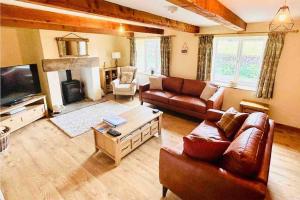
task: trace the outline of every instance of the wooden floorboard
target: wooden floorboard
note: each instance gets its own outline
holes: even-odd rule
[[[114,200],[133,199],[139,200],[144,199],[161,199],[161,187],[158,176],[158,167],[159,149],[162,144],[176,144],[182,141],[182,136],[187,134],[198,125],[199,121],[170,112],[166,111],[163,117],[163,129],[161,137],[155,137],[148,141],[123,159],[119,167],[114,167],[114,162],[106,156],[100,153],[95,153],[94,140],[92,130],[75,138],[70,138],[47,119],[41,119],[13,133],[10,138],[10,144],[8,150],[0,155],[0,187],[5,196],[6,200],[38,200],[43,199],[48,200],[89,200],[110,199]],[[267,200],[300,199],[300,133],[276,128],[272,156]],[[116,100],[128,106],[135,106],[139,104],[138,99],[131,100],[123,97]],[[180,199],[172,193],[168,192],[166,199],[173,200]],[[113,97],[109,96],[105,98],[111,99]]]

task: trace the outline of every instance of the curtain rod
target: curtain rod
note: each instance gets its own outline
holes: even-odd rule
[[[160,36],[135,36],[132,38],[158,38],[166,36],[172,37],[176,37],[176,35],[164,35]]]
[[[267,34],[272,32],[236,32],[234,33],[222,33],[210,34],[200,33],[196,33],[195,36],[206,35],[241,35],[256,34]],[[282,32],[291,33],[297,33],[300,31],[298,30],[292,30],[290,31],[284,31]]]

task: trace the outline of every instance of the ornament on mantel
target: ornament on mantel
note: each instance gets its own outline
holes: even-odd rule
[[[181,53],[183,54],[187,54],[188,52],[188,47],[186,42],[185,41],[181,49]]]

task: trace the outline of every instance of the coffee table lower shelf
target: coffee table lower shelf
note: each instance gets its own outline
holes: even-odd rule
[[[128,131],[128,126],[136,127],[129,123],[126,127],[122,128],[123,127],[115,129],[122,133],[122,135],[118,137],[113,137],[106,133],[106,131],[100,132],[97,127],[93,128],[94,134],[96,151],[100,151],[104,153],[115,161],[115,165],[118,166],[120,163],[121,159],[141,145],[149,139],[156,135],[161,135],[162,116],[162,112],[161,112],[151,117],[151,119],[137,128],[133,128],[132,131]],[[121,130],[127,131],[127,134],[123,134]],[[105,126],[104,124],[101,125]]]

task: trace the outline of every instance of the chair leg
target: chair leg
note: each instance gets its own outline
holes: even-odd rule
[[[141,101],[140,104],[143,105],[143,101]]]
[[[162,196],[165,197],[166,197],[166,196],[168,189],[169,188],[167,188],[164,186],[163,185],[162,192]]]
[[[114,95],[114,99],[116,100],[116,95]]]
[[[134,95],[132,95],[131,99],[134,100]]]

